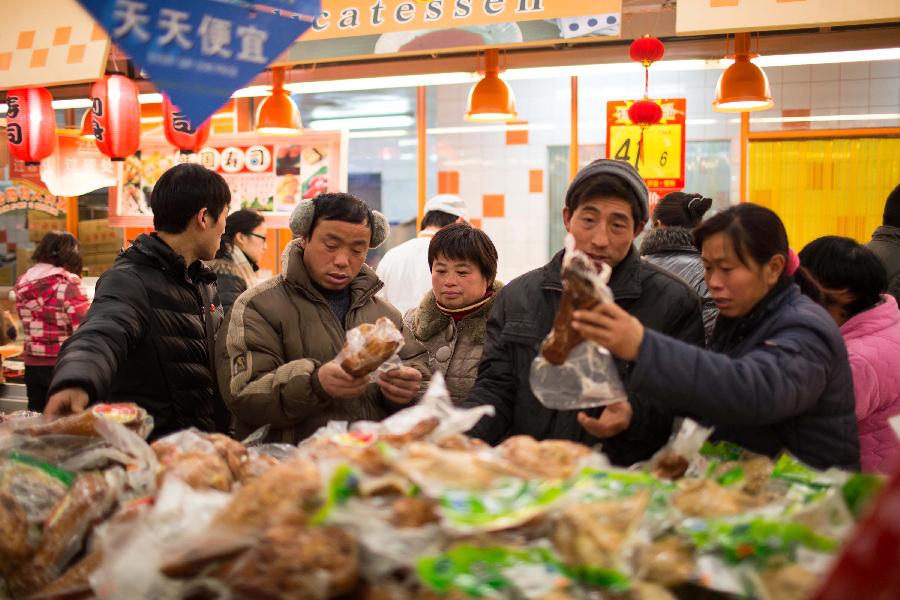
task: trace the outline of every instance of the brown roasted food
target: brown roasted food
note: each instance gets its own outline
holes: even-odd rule
[[[770,458],[764,456],[754,455],[750,455],[749,457],[739,461],[727,462],[723,463],[716,468],[710,478],[717,479],[734,469],[740,468],[744,472],[744,477],[741,489],[746,493],[752,495],[757,495],[762,493],[769,480],[774,467],[774,464]]]
[[[811,597],[819,584],[819,578],[809,570],[798,564],[786,564],[781,566],[775,565],[769,566],[761,572],[760,577],[770,600],[805,600]]]
[[[43,523],[66,493],[68,489],[63,481],[49,474],[39,467],[16,460],[5,460],[0,463],[0,569],[6,571],[30,557],[40,543]]]
[[[234,480],[238,480],[240,477],[242,466],[248,459],[248,455],[247,448],[241,443],[225,435],[217,433],[204,434],[204,437],[213,444],[218,454],[224,459],[232,473]]]
[[[355,377],[363,377],[374,371],[392,356],[398,349],[402,340],[402,336],[392,321],[386,317],[381,317],[373,324],[363,324],[348,332],[347,339],[341,353],[343,357],[340,363],[341,367],[349,374]]]
[[[317,508],[321,484],[318,470],[315,464],[303,458],[296,458],[273,467],[238,490],[231,501],[214,519],[213,526],[241,529],[263,530],[272,526],[284,523],[305,524],[308,519],[308,514]]]
[[[430,523],[434,523],[440,520],[436,511],[436,503],[432,500],[423,496],[417,496],[413,497],[405,496],[396,500],[392,505],[391,523],[397,527],[406,528],[418,528]]]
[[[690,464],[687,458],[673,451],[667,451],[658,457],[652,468],[653,475],[659,478],[673,481],[683,478],[688,469]]]
[[[676,536],[669,536],[639,548],[637,554],[638,570],[642,579],[668,587],[675,587],[691,580],[695,570],[695,561],[693,547],[687,541]]]
[[[446,450],[469,451],[475,451],[490,448],[488,444],[477,438],[470,437],[464,434],[458,433],[444,437],[437,442],[437,446]]]
[[[96,523],[105,517],[113,508],[117,499],[117,490],[107,482],[103,475],[96,473],[85,473],[78,478],[66,494],[57,504],[45,522],[43,537],[31,561],[17,571],[16,576],[9,579],[11,588],[20,594],[41,588],[58,578],[75,555],[82,550],[86,537]]]
[[[176,476],[195,489],[214,489],[227,492],[231,490],[233,483],[232,473],[225,461],[219,454],[193,450],[178,453],[168,456],[163,468],[158,477],[160,485],[165,477]]]
[[[440,419],[432,416],[422,420],[415,425],[408,431],[402,434],[383,434],[379,436],[380,440],[395,446],[403,446],[413,441],[422,441],[440,425]]]
[[[508,438],[499,447],[504,457],[513,464],[526,470],[536,477],[551,479],[562,479],[574,476],[582,460],[591,455],[592,451],[584,445],[562,440],[552,440],[538,441],[528,435],[519,435]]]
[[[578,310],[590,310],[603,301],[590,275],[595,271],[588,258],[581,254],[575,254],[568,265],[564,268],[561,276],[563,287],[559,308],[555,317],[551,331],[542,346],[542,355],[550,364],[559,365],[564,363],[570,352],[585,339],[571,327],[574,312]]]
[[[279,464],[279,461],[271,455],[262,454],[248,457],[246,461],[241,464],[238,476],[238,481],[242,484],[246,484],[258,478],[272,467]]]
[[[419,442],[408,444],[404,455],[394,462],[393,467],[421,486],[426,487],[432,484],[470,489],[485,489],[498,479],[510,477],[528,479],[530,475],[523,469],[506,461],[473,453],[439,449],[435,446]]]
[[[551,537],[554,545],[566,562],[572,566],[589,565],[604,568],[617,568],[618,554],[631,534],[634,527],[640,522],[649,501],[649,492],[644,490],[627,498],[614,500],[580,503],[571,505],[564,510],[555,524]]]
[[[761,505],[759,500],[739,490],[725,488],[713,481],[707,480],[685,480],[680,491],[674,494],[672,498],[672,504],[686,516],[707,518],[735,516]]]
[[[76,563],[57,579],[46,586],[30,598],[34,600],[80,600],[94,597],[88,578],[102,565],[103,555],[100,550],[95,549],[88,552],[86,556]]]
[[[286,524],[269,528],[259,543],[244,553],[215,569],[209,576],[224,582],[238,598],[256,599],[260,598],[294,600],[317,599],[323,597],[321,587],[324,583],[324,598],[335,598],[352,592],[358,583],[358,551],[356,543],[345,530],[335,527],[309,528]]]
[[[116,403],[114,404],[101,404],[95,405],[80,413],[71,415],[44,423],[24,428],[21,432],[27,435],[35,436],[54,435],[69,435],[95,437],[102,437],[95,425],[100,418],[121,424],[145,438],[149,434],[152,421],[144,409],[132,403]]]

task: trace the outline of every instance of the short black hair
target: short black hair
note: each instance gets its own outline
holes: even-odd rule
[[[591,177],[582,184],[575,192],[566,196],[566,205],[570,218],[580,205],[588,199],[599,198],[617,198],[628,202],[632,208],[632,213],[636,227],[641,223],[641,217],[638,213],[639,200],[629,185],[620,177],[607,173],[602,173]]]
[[[183,233],[195,215],[205,208],[214,219],[218,220],[231,201],[231,194],[227,183],[221,175],[198,164],[184,163],[172,167],[162,174],[153,189],[150,200],[154,227],[157,231],[174,234]]]
[[[853,296],[853,300],[846,308],[848,315],[852,317],[873,307],[881,301],[881,296],[887,289],[888,283],[886,269],[881,260],[870,250],[853,239],[836,236],[826,236],[809,243],[799,254],[801,264],[816,280],[822,287],[834,290],[848,290]]]
[[[334,220],[357,224],[368,224],[371,236],[374,236],[375,220],[373,211],[365,202],[353,194],[340,192],[321,193],[313,199],[314,212],[308,235],[310,239],[318,223],[323,220]]]
[[[899,183],[889,195],[885,205],[883,217],[883,224],[889,226],[900,227],[900,185]]]
[[[493,243],[487,234],[467,223],[454,223],[440,229],[434,236],[429,244],[428,255],[429,268],[433,268],[433,263],[440,257],[461,261],[470,261],[477,265],[481,273],[488,281],[489,285],[493,284],[497,273],[498,253]]]
[[[438,210],[433,210],[427,212],[424,216],[420,227],[423,229],[431,227],[443,228],[457,221],[460,217]]]
[[[78,241],[71,233],[62,231],[51,231],[43,236],[31,259],[36,263],[46,263],[66,270],[75,274],[82,275],[83,262]]]

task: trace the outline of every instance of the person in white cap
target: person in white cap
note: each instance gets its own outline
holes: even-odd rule
[[[465,202],[461,197],[451,194],[438,194],[430,199],[426,204],[420,231],[416,238],[407,241],[386,252],[376,269],[376,273],[385,285],[379,294],[391,303],[403,314],[409,310],[418,306],[424,296],[431,288],[431,272],[428,261],[428,250],[431,239],[442,228],[453,223],[468,221],[468,213]]]

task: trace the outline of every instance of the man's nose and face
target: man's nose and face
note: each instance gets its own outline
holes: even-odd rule
[[[304,263],[310,276],[314,282],[325,289],[337,291],[347,287],[359,273],[365,260],[371,240],[371,230],[368,222],[360,223],[351,223],[334,220],[322,220],[317,223],[311,235],[304,245]]]
[[[576,248],[589,256],[599,271],[603,262],[614,269],[627,256],[643,224],[637,224],[634,218],[632,206],[628,200],[612,197],[596,197],[583,200],[571,214],[566,207],[562,213],[566,230],[574,236]]]

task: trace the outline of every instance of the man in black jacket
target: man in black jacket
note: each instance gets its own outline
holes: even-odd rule
[[[211,359],[215,333],[222,319],[215,286],[216,276],[200,261],[213,259],[224,230],[230,199],[229,187],[220,175],[196,164],[181,164],[166,171],[154,187],[150,200],[156,233],[139,235],[131,247],[120,254],[113,267],[100,278],[91,308],[82,324],[63,346],[53,374],[46,413],[51,416],[80,411],[93,402],[135,402],[151,414],[155,423],[152,439],[192,426],[205,431],[221,430],[227,421],[217,389]]]
[[[649,458],[670,437],[673,418],[660,402],[630,394],[629,401],[586,411],[558,411],[545,408],[534,396],[529,385],[530,366],[550,330],[560,302],[562,287],[560,274],[563,252],[559,252],[547,265],[513,280],[499,293],[487,325],[486,341],[477,379],[465,406],[493,405],[497,414],[483,418],[469,433],[495,445],[511,435],[526,434],[539,439],[566,439],[592,445],[602,440],[603,450],[615,464],[626,465]],[[646,326],[691,343],[705,343],[699,296],[682,280],[642,260],[632,244],[648,220],[648,190],[636,169],[626,162],[600,159],[581,169],[567,191],[563,219],[567,230],[575,239],[576,248],[586,253],[599,269],[603,262],[614,268],[609,285],[617,302]],[[619,374],[627,384],[632,365],[618,361]]]

